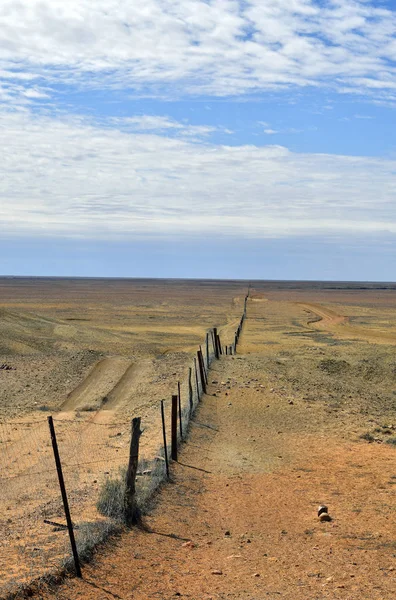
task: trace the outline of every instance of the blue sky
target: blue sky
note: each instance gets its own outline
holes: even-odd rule
[[[346,0],[148,0],[139,4],[124,0],[2,0],[0,14],[0,275],[44,275],[319,279],[394,280],[396,221],[396,3],[392,1]]]

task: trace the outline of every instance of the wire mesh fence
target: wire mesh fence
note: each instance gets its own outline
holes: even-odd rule
[[[22,587],[51,573],[58,572],[71,564],[69,540],[47,417],[45,413],[32,420],[0,422],[0,598],[10,597]],[[53,418],[72,521],[79,553],[84,560],[98,543],[110,533],[123,525],[122,504],[125,491],[125,473],[128,462],[131,427],[130,419],[113,421],[111,414],[103,410],[93,414],[74,413],[55,413]],[[142,434],[136,482],[137,501],[143,511],[154,491],[166,476],[160,406],[159,402],[155,408],[155,416],[142,423]],[[195,357],[185,377],[173,391],[179,393],[180,425],[178,429],[178,441],[186,435],[189,423],[205,388],[205,381],[211,364],[217,353],[216,343],[210,331],[201,349],[203,376]],[[165,401],[165,429],[170,432],[170,401]],[[171,450],[171,439],[168,435],[168,456]]]

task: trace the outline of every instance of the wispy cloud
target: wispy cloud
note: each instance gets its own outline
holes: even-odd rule
[[[123,127],[110,128],[86,122],[82,119],[38,117],[26,112],[0,113],[0,146],[3,150],[0,162],[0,224],[3,235],[87,236],[104,239],[132,236],[187,236],[215,231],[219,235],[234,235],[263,238],[296,235],[321,235],[325,238],[337,234],[396,232],[396,161],[367,158],[318,154],[297,154],[279,146],[256,147],[252,145],[233,147],[169,137],[156,133],[124,131]]]
[[[269,127],[268,127],[264,129],[264,133],[267,135],[289,134],[296,134],[301,133],[304,131],[299,129],[293,128],[277,129],[273,129]]]
[[[192,125],[185,122],[181,122],[166,116],[154,115],[140,115],[136,116],[121,118],[112,118],[111,122],[116,125],[131,131],[144,132],[174,134],[183,137],[198,138],[207,136],[216,131],[221,131],[225,133],[233,133],[224,128],[205,125]]]
[[[294,87],[324,86],[346,93],[365,94],[379,101],[396,101],[396,13],[385,5],[364,0],[289,0],[252,0],[245,2],[234,0],[186,0],[130,2],[126,0],[18,0],[3,0],[0,6],[0,69],[9,82],[30,87],[29,78],[36,78],[35,88],[40,94],[40,82],[61,82],[85,87],[89,86],[130,88],[154,95],[169,93],[174,95],[205,94],[223,96]]]

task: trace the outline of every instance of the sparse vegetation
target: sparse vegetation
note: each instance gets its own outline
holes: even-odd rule
[[[365,432],[359,436],[360,439],[365,440],[369,442],[371,442],[375,441],[375,439],[373,435],[369,432]]]
[[[108,540],[109,537],[122,531],[122,525],[106,520],[104,521],[100,521],[80,523],[77,531],[76,529],[76,541],[79,557],[82,562],[86,562],[92,557],[93,553],[99,545]],[[63,565],[66,571],[71,571],[74,567],[72,556],[68,556],[65,560]]]
[[[125,513],[124,502],[126,487],[126,468],[121,468],[117,477],[110,477],[105,479],[100,489],[97,504],[97,511],[104,516],[112,518],[115,522],[124,523],[125,521]]]

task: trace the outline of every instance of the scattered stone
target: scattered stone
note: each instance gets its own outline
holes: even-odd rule
[[[328,522],[332,521],[332,519],[331,517],[328,513],[324,512],[325,513],[321,513],[319,517],[320,522]]]
[[[195,546],[195,545],[192,541],[188,541],[184,543],[183,542],[182,547],[187,548],[194,548]]]
[[[328,513],[328,507],[325,505],[320,505],[318,508],[318,517],[323,513]]]
[[[212,570],[211,574],[216,575],[221,575],[223,574],[222,570],[216,569],[214,570]]]
[[[294,405],[294,403],[291,399],[288,403],[290,404],[288,405]]]
[[[260,573],[255,573],[254,572],[253,577],[260,577]]]

